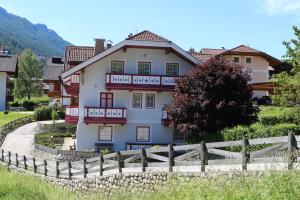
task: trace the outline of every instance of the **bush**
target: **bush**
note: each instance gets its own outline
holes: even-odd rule
[[[22,105],[26,110],[30,110],[30,111],[34,110],[34,109],[37,105],[34,101],[28,100],[24,100],[26,101],[23,101]]]
[[[9,110],[5,110],[4,113],[5,114],[7,115],[9,112]]]
[[[22,102],[21,104],[19,101],[15,101],[11,103],[10,102],[10,107],[18,107],[22,106]]]
[[[291,123],[300,124],[300,108],[282,108],[280,109],[272,107],[268,108],[266,107],[264,108],[263,109],[262,114],[259,115],[260,122],[264,125],[273,125],[281,123]]]
[[[53,108],[48,106],[40,106],[42,107],[37,108],[34,113],[35,117],[37,121],[50,120],[52,119],[51,115],[52,111]]]

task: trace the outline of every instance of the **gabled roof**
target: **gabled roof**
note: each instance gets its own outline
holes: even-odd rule
[[[0,72],[5,72],[12,73],[16,72],[17,62],[17,57],[15,56],[4,55],[0,55]]]
[[[199,60],[175,44],[170,41],[163,38],[162,37],[148,31],[143,31],[143,32],[136,34],[113,46],[96,55],[74,67],[65,72],[60,77],[65,78],[85,68],[117,51],[121,49],[122,48],[126,48],[131,47],[135,48],[139,47],[144,48],[151,48],[168,49],[173,51],[173,53],[180,56],[188,62],[196,66],[199,62]]]
[[[141,32],[134,35],[128,37],[126,40],[132,40],[141,41],[145,41],[162,42],[170,42],[170,41],[161,36],[158,35],[147,30],[145,30]]]
[[[50,59],[47,59],[43,69],[43,74],[42,79],[45,80],[59,80],[59,77],[63,71],[64,64],[57,64],[52,62],[52,58],[48,58]]]
[[[224,52],[228,50],[226,49],[220,49],[206,48],[202,48],[200,52],[200,53],[205,54],[214,55],[214,56]]]
[[[212,57],[214,56],[211,54],[206,54],[199,52],[189,52],[189,53],[200,61],[202,62],[207,60],[211,58]]]
[[[94,56],[94,47],[82,46],[67,46],[65,50],[65,56],[66,62],[81,62],[85,61]]]

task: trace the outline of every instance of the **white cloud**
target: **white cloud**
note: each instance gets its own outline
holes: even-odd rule
[[[300,15],[300,0],[263,0],[263,6],[264,10],[266,10],[268,15],[285,14],[293,14]]]

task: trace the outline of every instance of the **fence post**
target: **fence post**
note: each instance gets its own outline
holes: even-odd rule
[[[25,155],[23,155],[24,169],[27,170],[27,159]]]
[[[68,178],[71,179],[72,179],[72,174],[71,169],[72,167],[71,162],[72,161],[68,160]]]
[[[207,150],[206,145],[204,141],[203,140],[200,144],[200,154],[201,158],[200,156],[201,166],[201,172],[205,172],[205,166],[207,163]]]
[[[1,149],[1,161],[4,162],[4,151],[5,150]]]
[[[294,150],[295,150],[297,144],[296,143],[295,145],[296,141],[294,134],[291,132],[289,132],[288,135],[288,170],[294,169],[293,168],[293,163],[295,158],[294,154]]]
[[[12,165],[11,164],[11,153],[12,152],[8,151],[8,166]]]
[[[48,161],[44,160],[44,175],[47,176],[47,171],[48,173],[47,166],[47,162]]]
[[[83,175],[85,179],[87,174],[86,162],[86,158],[84,158],[83,163]]]
[[[15,153],[15,157],[16,167],[18,168],[19,167],[18,154],[19,153]]]
[[[173,155],[174,151],[173,144],[169,144],[169,153],[168,151],[169,157],[169,172],[172,172],[173,170],[174,163],[174,159]]]
[[[99,171],[100,169],[99,174],[101,177],[103,174],[103,163],[104,161],[102,153],[100,153],[99,156],[99,167],[100,168]]]
[[[56,161],[56,178],[59,178],[59,172],[60,174],[59,169],[59,161]]]
[[[116,154],[118,166],[118,169],[119,173],[122,173],[122,169],[123,165],[120,151],[117,151]]]
[[[142,168],[142,172],[145,172],[146,171],[147,163],[147,156],[146,151],[143,147],[141,151],[141,156]]]
[[[247,164],[249,161],[249,157],[247,152],[247,148],[249,144],[248,140],[244,137],[242,140],[242,170],[247,170]]]
[[[35,174],[37,171],[36,161],[34,157],[33,160],[33,170]]]

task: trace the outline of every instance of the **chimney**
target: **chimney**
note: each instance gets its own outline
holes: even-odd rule
[[[96,55],[104,51],[105,49],[104,42],[105,44],[105,39],[95,39],[95,46],[94,55]]]

